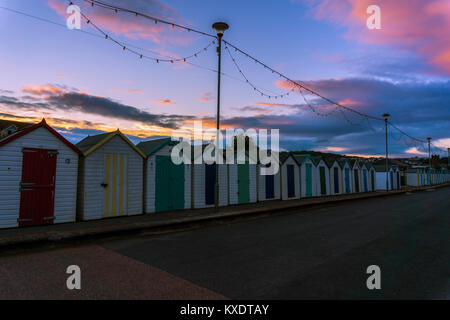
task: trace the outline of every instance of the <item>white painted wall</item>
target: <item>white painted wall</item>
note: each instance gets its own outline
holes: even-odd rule
[[[156,155],[165,156],[171,156],[172,146],[167,145],[161,149],[151,156],[147,158],[146,162],[145,173],[145,213],[151,213],[155,212],[155,189],[156,167]],[[185,176],[184,197],[185,199],[184,204],[184,208],[187,209],[191,208],[191,194],[192,190],[191,185],[191,170],[192,164],[185,164]]]
[[[144,159],[126,142],[119,136],[114,137],[86,157],[83,158],[80,170],[80,179],[78,203],[79,203],[77,214],[79,219],[86,220],[100,219],[104,218],[105,202],[105,188],[100,185],[105,182],[105,154],[119,154],[128,155],[128,215],[137,215],[143,213],[143,171]]]
[[[45,128],[41,127],[1,147],[0,150],[0,228],[17,227],[20,209],[20,185],[22,173],[22,159],[23,157],[22,148],[30,148],[53,149],[58,150],[56,171],[55,192],[54,223],[74,222],[76,218],[77,177],[78,165],[78,154],[70,148]],[[71,162],[66,164],[66,159]]]
[[[300,189],[300,169],[296,161],[290,156],[289,156],[281,166],[280,168],[281,172],[281,194],[282,200],[284,200],[299,199],[301,190]],[[293,165],[294,167],[294,177],[295,193],[294,197],[288,197],[288,188],[287,165]],[[314,167],[312,169],[314,172]]]
[[[378,190],[385,191],[386,189],[386,173],[384,172],[376,172],[376,189]],[[392,190],[391,185],[391,178],[389,172],[393,172],[392,168],[391,168],[388,173],[388,190]],[[394,179],[395,181],[395,177],[394,175]]]

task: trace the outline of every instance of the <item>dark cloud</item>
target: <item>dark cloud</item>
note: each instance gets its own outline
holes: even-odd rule
[[[192,119],[195,117],[180,115],[170,115],[154,114],[138,109],[138,108],[126,105],[107,98],[89,95],[76,92],[69,92],[66,93],[55,95],[48,98],[48,102],[56,108],[64,110],[76,110],[85,113],[99,115],[112,118],[127,120],[136,121],[151,125],[155,125],[168,128],[175,128],[183,121],[187,119]]]

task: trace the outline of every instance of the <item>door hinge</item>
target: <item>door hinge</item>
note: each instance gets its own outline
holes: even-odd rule
[[[17,221],[20,222],[32,222],[33,220],[34,219],[30,219],[18,218]]]
[[[27,191],[32,191],[35,189],[29,188],[20,188],[19,190],[20,192]]]
[[[43,219],[44,221],[53,220],[56,218],[54,217],[43,217]]]

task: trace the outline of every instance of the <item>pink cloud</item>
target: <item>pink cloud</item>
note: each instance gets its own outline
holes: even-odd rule
[[[146,39],[158,43],[166,42],[180,44],[189,44],[193,38],[184,31],[161,23],[156,24],[152,21],[126,12],[120,12],[116,13],[112,10],[98,7],[94,5],[93,7],[85,3],[81,2],[76,4],[80,6],[82,12],[98,26],[106,32],[110,32],[116,35],[121,35],[131,39]],[[157,0],[148,0],[150,1],[139,0],[127,1],[126,6],[123,5],[123,1],[115,0],[110,0],[108,3],[147,14],[161,19],[188,24],[180,15],[176,10],[163,4]],[[57,13],[65,18],[67,17],[66,11],[67,5],[67,1],[61,0],[48,0],[48,5]],[[84,27],[88,26],[84,21]]]
[[[426,62],[438,72],[450,74],[450,0],[434,0],[430,1],[416,0],[377,0],[375,4],[372,0],[305,0],[311,7],[312,12],[315,18],[328,21],[348,27],[348,32],[345,37],[351,39],[356,39],[361,42],[379,45],[387,45],[410,51],[424,58]],[[365,24],[369,15],[366,12],[368,5],[377,4],[381,10],[381,30],[369,30]]]
[[[162,105],[169,104],[173,105],[177,104],[176,102],[172,101],[169,99],[157,99],[159,100],[154,100],[155,103]]]
[[[202,95],[198,97],[198,100],[201,102],[209,102],[213,100],[212,94],[209,92],[205,93],[202,94]]]

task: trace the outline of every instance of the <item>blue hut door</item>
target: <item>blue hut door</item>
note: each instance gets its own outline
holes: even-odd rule
[[[294,165],[287,165],[287,184],[288,196],[289,198],[294,197],[295,197],[295,189],[294,170]]]
[[[334,191],[336,194],[339,193],[339,175],[338,171],[339,169],[335,167],[334,170]]]
[[[274,175],[266,175],[265,178],[266,195],[266,199],[273,199],[274,197]]]
[[[345,168],[345,179],[346,193],[350,193],[350,183],[349,168]]]
[[[363,180],[364,188],[364,192],[367,192],[368,191],[367,184],[367,170],[363,170]]]
[[[216,165],[214,164],[206,164],[205,167],[205,204],[207,205],[211,205],[215,204],[215,193],[216,171]]]
[[[397,189],[400,189],[400,174],[397,170]]]

